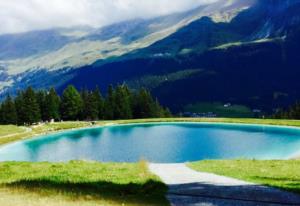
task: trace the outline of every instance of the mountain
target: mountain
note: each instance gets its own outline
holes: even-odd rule
[[[43,31],[36,31],[19,34],[5,35],[0,36],[0,77],[1,81],[0,86],[2,93],[6,91],[14,91],[27,85],[31,84],[37,87],[46,87],[54,83],[57,87],[67,80],[71,79],[74,75],[65,75],[69,70],[73,70],[88,65],[105,61],[113,61],[126,54],[141,48],[145,48],[160,40],[165,38],[174,33],[179,29],[204,16],[209,16],[216,21],[221,22],[226,22],[231,20],[238,12],[247,8],[250,6],[251,0],[247,0],[242,4],[235,0],[230,2],[221,0],[215,3],[199,7],[189,11],[158,17],[151,19],[136,19],[111,25],[96,29],[86,27],[70,28],[68,29],[60,28]]]
[[[300,86],[298,82],[299,70],[298,52],[300,48],[299,30],[300,26],[300,3],[295,1],[270,0],[257,2],[250,8],[241,12],[228,22],[216,22],[207,17],[203,17],[178,30],[178,31],[146,48],[140,49],[125,55],[121,60],[103,65],[93,65],[77,70],[74,78],[68,82],[80,87],[98,85],[104,89],[105,85],[125,82],[133,88],[148,87],[166,105],[179,112],[185,105],[201,102],[229,102],[246,105],[254,109],[258,108],[270,112],[274,109],[289,105],[300,98]]]
[[[140,19],[123,22],[97,29],[87,28],[73,28],[73,32],[82,35],[62,35],[63,31],[59,30],[48,36],[55,42],[50,46],[44,46],[40,43],[33,51],[27,50],[27,54],[15,52],[8,52],[2,63],[3,67],[0,71],[0,78],[3,87],[2,92],[9,91],[15,91],[30,84],[36,87],[47,87],[54,84],[58,89],[62,89],[68,84],[73,84],[80,88],[84,87],[93,88],[98,84],[103,90],[107,85],[126,82],[133,89],[144,87],[151,89],[154,95],[158,97],[161,102],[176,111],[182,111],[186,105],[202,102],[228,102],[245,105],[254,109],[258,108],[268,112],[279,107],[287,106],[300,98],[300,85],[297,78],[300,72],[299,68],[300,30],[300,0],[220,0],[214,3],[185,12],[146,20]],[[58,32],[60,37],[54,37]],[[11,58],[15,55],[18,59]]]

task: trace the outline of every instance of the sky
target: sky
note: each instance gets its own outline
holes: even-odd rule
[[[136,18],[148,18],[186,10],[199,6],[199,5],[213,2],[218,0],[0,0],[0,34],[10,33],[14,33],[58,27],[69,27],[81,25],[86,25],[94,27],[99,27],[121,21]]]

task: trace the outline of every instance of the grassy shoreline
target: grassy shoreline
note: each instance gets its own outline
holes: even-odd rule
[[[0,124],[0,146],[6,144],[17,141],[22,140],[29,139],[37,136],[50,134],[63,131],[78,129],[82,129],[92,127],[97,127],[109,125],[121,125],[126,124],[145,123],[178,122],[199,122],[216,123],[249,124],[286,126],[300,127],[300,120],[285,120],[263,119],[253,119],[231,118],[161,118],[159,119],[148,119],[126,120],[102,121],[98,121],[93,125],[89,122],[77,121],[79,122],[60,122],[56,123],[39,125],[35,126],[27,127],[21,127],[10,125],[5,126]]]
[[[300,160],[239,160],[207,160],[203,161],[188,163],[187,165],[191,168],[197,171],[212,173],[219,175],[231,177],[246,181],[247,181],[277,188],[293,192],[300,194]]]

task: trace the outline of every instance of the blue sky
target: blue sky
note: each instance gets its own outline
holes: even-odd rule
[[[105,25],[124,20],[136,18],[148,18],[185,10],[204,4],[210,3],[218,0],[0,0],[0,34],[7,33],[14,33],[42,29],[46,29],[54,27],[67,27],[79,25],[87,25],[95,27],[99,27]]]

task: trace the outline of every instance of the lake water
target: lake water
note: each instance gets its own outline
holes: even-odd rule
[[[60,133],[37,138],[7,145],[0,148],[0,161],[46,161],[57,162],[73,160],[94,160],[106,162],[135,162],[143,159],[151,162],[164,163],[177,163],[207,159],[226,159],[239,158],[272,159],[289,159],[300,151],[300,130],[295,128],[264,126],[229,124],[183,123],[166,123],[164,124],[148,124],[117,126],[110,126],[101,128],[87,129]]]

